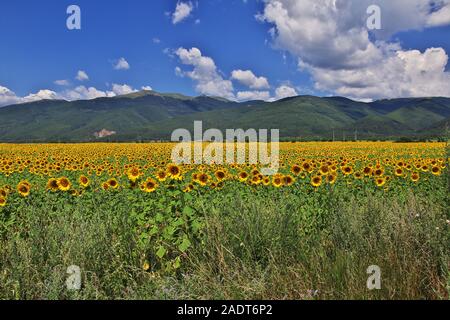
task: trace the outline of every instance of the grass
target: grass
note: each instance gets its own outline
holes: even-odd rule
[[[281,211],[264,203],[249,206],[240,204],[237,211],[243,213],[224,221],[219,215],[208,226],[208,248],[196,256],[193,279],[185,282],[189,289],[185,290],[187,298],[242,299],[305,299],[313,292],[317,292],[317,298],[328,299],[437,299],[446,297],[446,287],[448,255],[445,251],[447,239],[443,238],[441,233],[429,231],[443,226],[440,208],[426,206],[411,195],[403,205],[394,201],[386,204],[383,200],[368,198],[362,203],[353,199],[332,212],[327,212],[327,225],[320,232],[297,237],[302,225],[289,210]],[[382,290],[375,292],[366,289],[366,270],[369,265],[379,265],[382,271]],[[195,286],[201,282],[201,287]]]
[[[194,243],[177,275],[165,276],[143,271],[134,225],[128,214],[131,205],[125,194],[117,193],[106,201],[98,194],[88,201],[75,201],[70,207],[61,202],[53,202],[50,195],[40,203],[26,206],[16,214],[15,223],[0,237],[0,299],[448,299],[450,287],[449,264],[449,220],[447,186],[443,185],[440,191],[426,194],[402,193],[367,193],[363,195],[319,193],[304,197],[275,190],[270,196],[262,197],[249,189],[238,194],[223,192],[197,199],[196,213],[204,217],[204,236],[202,241]],[[82,290],[69,292],[65,286],[67,266],[79,265],[82,271]],[[366,271],[369,265],[377,265],[381,268],[382,290],[368,290],[366,286],[368,275]]]

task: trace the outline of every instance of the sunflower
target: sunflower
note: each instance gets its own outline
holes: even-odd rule
[[[270,179],[268,177],[264,177],[262,182],[264,186],[266,186],[270,185]]]
[[[158,185],[153,179],[149,178],[144,182],[142,183],[141,187],[142,191],[146,192],[147,193],[151,193],[155,191]]]
[[[89,179],[85,176],[83,175],[79,177],[79,183],[83,188],[87,188],[89,185],[90,183]]]
[[[384,172],[384,170],[382,168],[378,168],[374,170],[373,173],[374,176],[379,177],[383,176]]]
[[[48,180],[47,185],[47,190],[49,190],[53,192],[55,192],[59,190],[58,184],[58,180],[54,178],[52,178]]]
[[[272,185],[277,188],[280,188],[283,184],[283,176],[281,175],[275,175],[274,177],[273,175],[272,181]]]
[[[311,185],[316,188],[320,186],[321,186],[322,182],[322,177],[320,176],[315,176],[311,178]]]
[[[283,184],[286,186],[292,186],[294,184],[295,180],[292,176],[288,175],[287,175],[285,176],[284,176],[282,180],[283,180]]]
[[[326,178],[327,183],[331,184],[332,185],[336,182],[337,178],[337,175],[335,174],[328,174]]]
[[[163,170],[159,170],[156,175],[156,177],[160,182],[164,182],[166,180],[167,176],[166,172]]]
[[[375,179],[375,182],[378,187],[383,187],[386,183],[386,178],[382,177],[379,177]]]
[[[359,180],[363,179],[363,174],[360,172],[355,172],[354,175],[355,178]]]
[[[7,192],[5,189],[0,189],[0,197],[6,198],[8,193]]]
[[[31,189],[31,183],[26,180],[24,180],[19,183],[29,186]]]
[[[344,166],[342,169],[342,172],[347,176],[352,174],[353,173],[353,169],[352,167],[347,165],[348,166]]]
[[[300,174],[301,170],[302,170],[300,166],[296,165],[293,165],[291,168],[291,172],[295,175],[296,175]]]
[[[217,180],[222,181],[224,178],[225,180],[226,174],[224,170],[217,170],[214,174],[217,179]]]
[[[113,189],[117,189],[119,187],[119,183],[118,182],[115,178],[112,178],[107,181],[107,182],[109,186]]]
[[[330,168],[326,165],[322,165],[319,170],[320,174],[322,175],[326,175],[330,172]]]
[[[306,162],[305,161],[302,165],[303,170],[307,172],[310,172],[314,169],[313,168],[310,163]]]
[[[182,176],[181,175],[181,171],[180,167],[174,164],[171,164],[167,166],[167,173],[169,177],[175,180],[181,180]]]
[[[411,180],[414,182],[418,182],[420,178],[420,176],[418,172],[413,172],[411,175]]]
[[[197,182],[202,186],[206,186],[210,178],[210,176],[208,174],[204,173],[200,173],[197,177]]]
[[[142,174],[139,168],[134,166],[134,167],[129,168],[127,172],[127,176],[130,181],[134,183],[135,182],[139,179]]]
[[[188,193],[194,189],[194,186],[191,184],[189,184],[185,186],[182,191],[185,193]]]
[[[244,171],[243,171],[239,173],[238,177],[240,182],[245,182],[248,178],[248,173]]]
[[[102,183],[102,189],[105,191],[107,191],[110,187],[108,183],[107,182],[103,182],[105,183]]]
[[[77,197],[75,196],[79,196],[81,195],[80,191],[76,190],[72,189],[74,190],[70,190],[70,193],[71,195]]]
[[[17,190],[22,197],[26,197],[29,196],[31,189],[31,184],[27,181],[25,180],[20,182],[17,187]]]
[[[366,166],[363,170],[363,174],[366,176],[370,176],[372,173],[372,168],[368,166]]]
[[[436,176],[440,176],[441,174],[441,168],[438,166],[433,166],[431,170],[431,173]]]
[[[403,176],[403,169],[401,167],[397,167],[395,170],[395,174],[398,178],[399,177]]]
[[[59,190],[63,191],[67,191],[70,190],[71,186],[71,184],[67,177],[62,177],[58,179],[57,182]]]
[[[5,207],[6,205],[6,197],[4,197],[0,196],[0,207]]]
[[[221,182],[217,182],[216,188],[218,189],[222,189],[224,186],[224,181],[219,181]]]
[[[259,176],[261,175],[256,175],[252,177],[251,182],[252,185],[259,185],[262,181],[261,177]]]

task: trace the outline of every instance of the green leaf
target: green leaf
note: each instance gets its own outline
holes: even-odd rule
[[[191,194],[187,193],[184,194],[184,199],[187,200],[192,200],[193,198]]]
[[[174,269],[179,269],[181,265],[181,261],[180,257],[177,257],[174,262],[173,265]]]
[[[167,251],[166,250],[163,246],[160,246],[156,253],[157,256],[161,259],[163,258]]]
[[[181,193],[181,191],[177,190],[175,190],[172,195],[175,196],[179,196]]]
[[[173,223],[174,226],[177,227],[184,224],[185,222],[186,221],[182,218],[177,218]]]
[[[172,226],[169,226],[165,228],[164,231],[168,237],[172,237],[176,230],[176,227]]]
[[[158,229],[156,226],[154,226],[150,229],[149,233],[150,235],[154,235],[158,233],[159,230]]]
[[[193,214],[193,209],[191,207],[187,206],[185,208],[184,206],[183,213],[184,214],[190,216]]]
[[[160,222],[164,221],[164,217],[161,213],[157,213],[157,214],[155,218],[156,221],[159,222]]]
[[[191,243],[186,237],[184,240],[183,238],[183,242],[178,246],[180,247],[178,247],[180,251],[184,253],[191,245]]]

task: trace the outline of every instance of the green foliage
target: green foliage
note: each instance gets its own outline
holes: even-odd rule
[[[189,248],[192,246],[192,242],[197,242],[201,239],[203,223],[203,218],[195,214],[194,210],[190,207],[193,201],[193,197],[187,193],[183,193],[178,190],[165,190],[151,199],[146,199],[141,195],[136,195],[131,206],[130,218],[135,228],[138,241],[139,251],[144,253],[144,259],[149,265],[149,271],[154,272],[173,274],[178,270],[185,259]]]
[[[11,299],[264,299],[448,299],[450,233],[449,224],[447,177],[443,176],[432,181],[426,181],[412,190],[400,182],[391,184],[389,191],[354,185],[350,193],[344,179],[331,188],[322,188],[316,191],[302,184],[290,189],[254,189],[238,183],[226,184],[221,190],[201,191],[186,193],[169,189],[147,195],[136,190],[101,193],[90,192],[75,198],[67,194],[44,193],[32,195],[28,198],[11,197],[7,207],[0,208],[0,298]],[[65,286],[67,267],[71,265],[79,265],[82,271],[82,290],[69,292]],[[382,290],[369,291],[366,287],[367,266],[379,265],[382,271]]]

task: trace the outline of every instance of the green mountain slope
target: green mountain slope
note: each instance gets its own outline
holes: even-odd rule
[[[151,124],[151,125],[139,131],[138,135],[142,137],[148,136],[162,138],[169,136],[172,131],[177,128],[184,128],[192,130],[194,120],[201,120],[205,129],[210,128],[217,128],[223,130],[229,128],[280,129],[280,134],[285,137],[297,137],[307,135],[319,135],[330,130],[330,128],[338,128],[352,124],[355,120],[355,110],[336,105],[328,100],[315,97],[305,96],[285,99],[276,102],[251,105],[242,105],[229,109],[222,109],[179,117],[173,119]],[[363,115],[367,114],[371,110],[364,110]]]
[[[279,129],[282,137],[329,138],[335,130],[337,134],[358,131],[362,137],[371,137],[419,135],[429,134],[427,128],[434,134],[439,134],[439,124],[450,116],[450,98],[428,98],[381,100],[370,103],[357,102],[341,97],[325,97],[301,96],[284,99],[274,102],[251,101],[243,103],[232,102],[224,99],[204,96],[190,97],[174,93],[164,94],[151,91],[142,91],[123,96],[71,102],[48,100],[0,108],[0,142],[86,141],[98,141],[94,134],[104,129],[114,134],[103,139],[126,141],[164,139],[169,139],[173,130],[179,128],[192,129],[194,120],[203,120],[204,129],[217,128],[223,130],[229,128]]]
[[[447,118],[439,122],[434,124],[431,126],[424,129],[420,131],[421,134],[429,136],[438,135],[445,136],[448,140],[450,137],[450,117]]]
[[[199,120],[203,121],[204,130],[211,128],[217,128],[223,130],[230,128],[280,129],[281,137],[324,138],[331,138],[334,130],[336,136],[343,134],[353,135],[356,130],[361,138],[403,136],[420,134],[421,129],[434,119],[438,121],[444,115],[450,111],[450,99],[447,99],[447,107],[435,111],[436,113],[423,108],[413,109],[416,118],[407,125],[403,122],[395,119],[395,113],[388,113],[391,117],[384,115],[384,109],[380,112],[372,105],[341,98],[321,98],[305,96],[284,99],[273,103],[259,103],[255,105],[240,106],[229,109],[216,110],[183,116],[160,122],[153,123],[145,128],[135,130],[126,134],[120,134],[115,138],[123,140],[131,139],[136,136],[141,137],[152,137],[158,139],[167,139],[173,130],[184,127],[192,132],[194,120]],[[399,110],[403,109],[401,99],[396,102]],[[423,124],[418,120],[423,118]],[[422,110],[423,117],[419,116]]]
[[[427,109],[423,107],[403,107],[386,115],[386,117],[402,124],[407,128],[414,130],[419,130],[427,127],[444,119],[445,119],[445,113],[443,114],[434,112],[430,109]]]
[[[151,92],[141,92],[140,95],[130,95],[112,98],[102,98],[72,102],[62,101],[42,101],[0,108],[0,141],[82,141],[92,139],[95,132],[105,129],[123,133],[133,129],[143,127],[151,123],[193,113],[208,111],[213,109],[234,107],[237,103],[206,97],[191,98],[179,96],[155,94]]]

